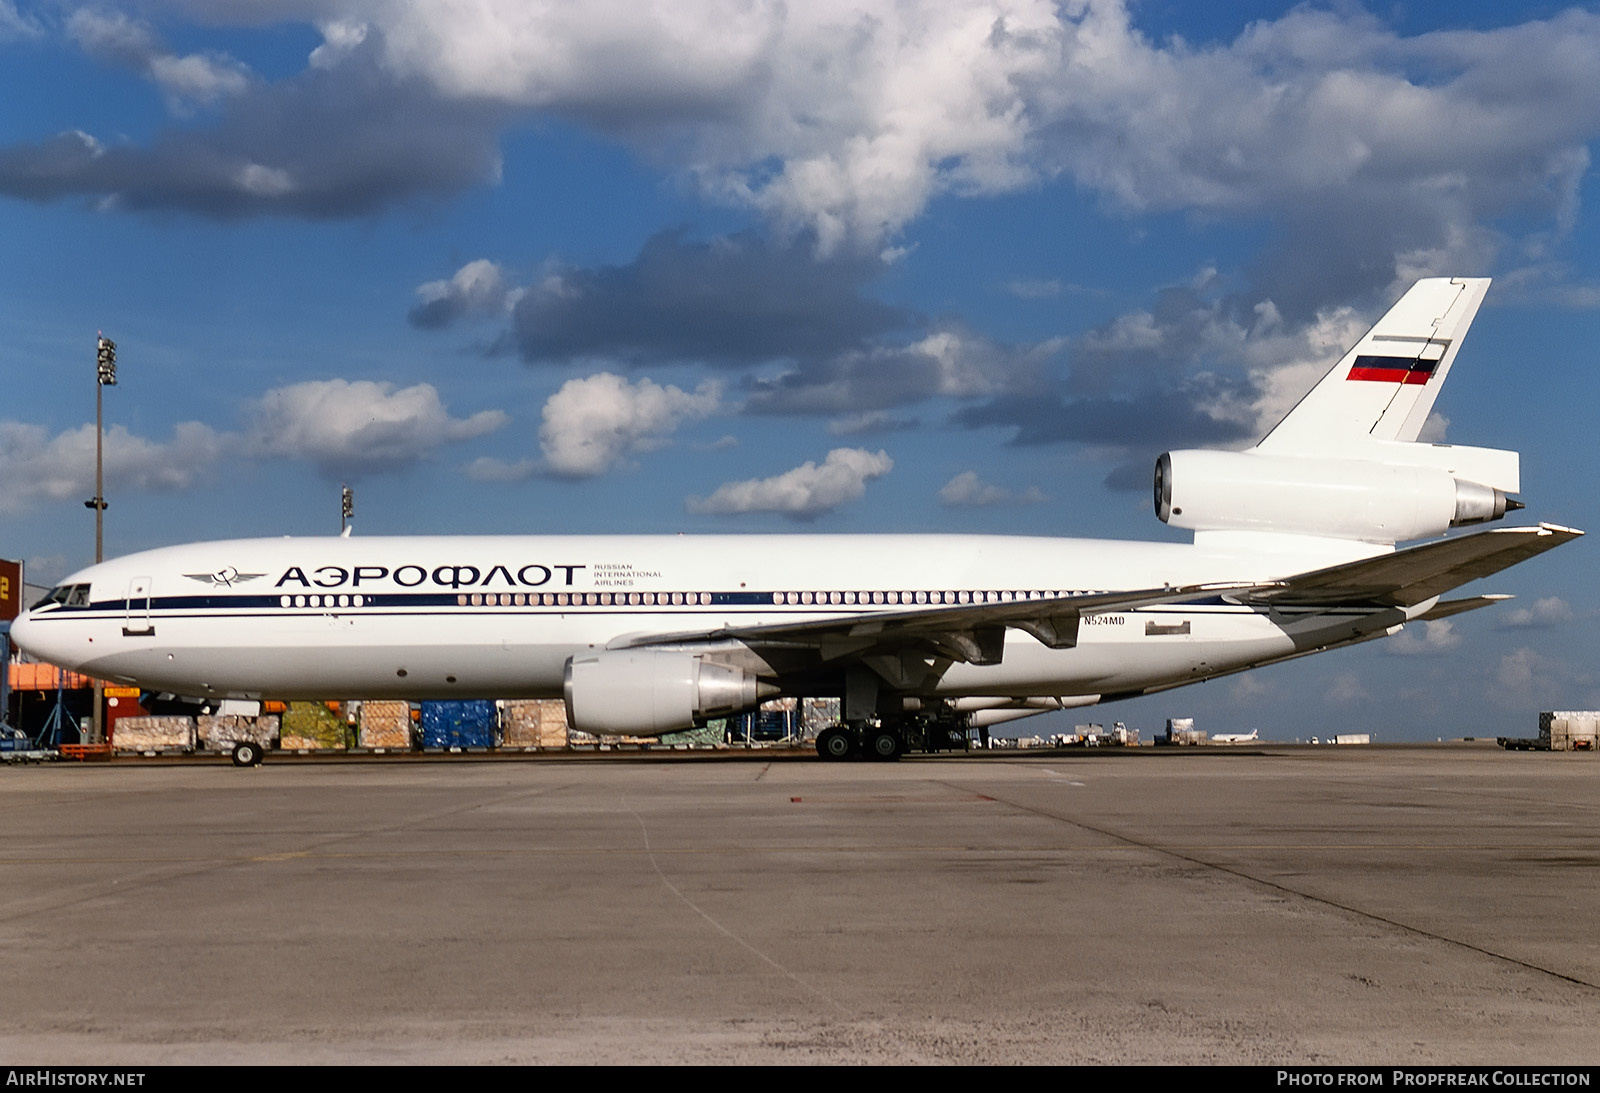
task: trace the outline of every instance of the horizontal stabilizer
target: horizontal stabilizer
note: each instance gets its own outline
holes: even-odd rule
[[[1515,597],[1504,594],[1491,594],[1446,601],[1442,601],[1425,613],[1417,617],[1412,621],[1437,621],[1444,618],[1496,604]]]
[[[1239,601],[1285,605],[1375,605],[1405,607],[1416,605],[1476,579],[1486,577],[1583,535],[1581,531],[1543,523],[1537,527],[1503,528],[1435,541],[1386,554],[1286,578],[1279,587],[1245,594]]]

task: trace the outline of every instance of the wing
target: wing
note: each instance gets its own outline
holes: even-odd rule
[[[1223,600],[1249,606],[1406,608],[1417,605],[1459,585],[1496,572],[1582,535],[1573,529],[1544,525],[1531,528],[1499,529],[1430,543],[1270,582],[1205,584],[923,608],[872,612],[845,612],[821,619],[696,631],[626,635],[609,643],[611,649],[733,642],[768,650],[783,647],[808,650],[823,661],[890,656],[910,652],[983,666],[1001,663],[1006,629],[1022,630],[1053,650],[1074,647],[1083,615],[1134,610],[1146,606]],[[1485,596],[1435,605],[1424,618],[1439,618],[1492,603],[1497,598]]]
[[[1543,523],[1537,527],[1501,528],[1427,543],[1371,558],[1292,576],[1278,586],[1242,593],[1239,602],[1291,606],[1371,605],[1409,608],[1473,580],[1486,577],[1583,535],[1582,531]]]
[[[631,636],[612,642],[609,648],[620,648],[734,640],[754,645],[794,644],[818,649],[824,660],[870,652],[881,653],[919,646],[949,660],[984,665],[1000,663],[1006,628],[1018,628],[1051,649],[1074,647],[1082,615],[1130,610],[1156,604],[1187,603],[1266,591],[1276,584],[1220,583],[1130,591],[1100,592],[1058,597],[1024,598],[1003,602],[837,615],[826,619],[691,632]]]

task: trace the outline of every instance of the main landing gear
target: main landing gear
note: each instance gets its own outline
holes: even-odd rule
[[[849,720],[825,729],[816,739],[818,755],[827,760],[842,760],[859,757],[880,761],[895,761],[909,751],[927,752],[964,751],[969,747],[969,719],[944,704],[936,708],[894,716],[879,716],[871,720]]]
[[[858,756],[880,761],[897,761],[905,751],[905,741],[894,725],[886,724],[874,726],[867,723],[837,725],[825,730],[817,736],[816,746],[819,756],[828,760],[842,760]]]

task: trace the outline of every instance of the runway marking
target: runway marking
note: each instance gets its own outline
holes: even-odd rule
[[[663,883],[674,895],[719,932],[742,947],[808,993],[826,1002],[842,1013],[850,1012],[839,1001],[814,987],[739,935],[726,927],[674,884],[661,868],[650,842],[648,829],[643,817],[624,799],[623,805],[639,824],[646,852],[657,875]]]
[[[1247,844],[1180,847],[1149,842],[1077,819],[1061,816],[1037,807],[995,798],[1022,812],[1063,823],[1149,852],[1166,856],[1256,884],[1281,894],[1328,907],[1417,936],[1480,954],[1489,958],[1600,992],[1600,985],[1548,967],[1328,898],[1297,890],[1279,882],[1255,876],[1239,868],[1205,860],[1194,855],[1200,849],[1275,849],[1279,845],[1254,846]],[[1503,844],[1472,844],[1456,847],[1449,844],[1392,845],[1360,844],[1365,849],[1515,849],[1525,852],[1531,847],[1514,847]],[[1346,850],[1357,848],[1357,844],[1321,844],[1304,847],[1308,849]]]
[[[1071,780],[1068,776],[1049,768],[1041,768],[1042,772],[1054,780],[1062,782],[1067,785],[1078,787],[1082,787],[1086,785],[1083,781]]]

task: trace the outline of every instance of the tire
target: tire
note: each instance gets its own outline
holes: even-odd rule
[[[880,729],[869,736],[869,749],[872,758],[879,761],[894,761],[899,759],[903,751],[903,743],[898,733],[887,729]]]
[[[260,745],[254,742],[244,741],[235,744],[232,750],[232,761],[235,766],[242,767],[252,767],[260,764],[263,757],[263,750]]]
[[[817,737],[816,748],[819,755],[825,760],[836,761],[849,758],[855,750],[854,743],[848,730],[836,727],[825,730]]]

